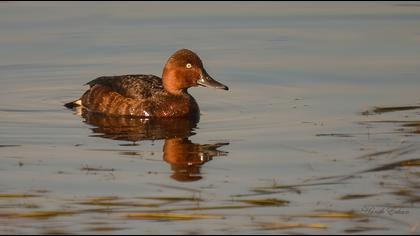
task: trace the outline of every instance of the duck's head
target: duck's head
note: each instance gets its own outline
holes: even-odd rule
[[[201,59],[195,53],[190,50],[186,49],[181,49],[174,53],[167,61],[163,71],[163,76],[162,76],[164,88],[169,92],[175,94],[179,94],[186,91],[188,88],[192,87],[201,86],[226,90],[229,88],[210,77],[204,68]]]

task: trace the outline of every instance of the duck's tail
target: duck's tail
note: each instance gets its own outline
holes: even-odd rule
[[[64,104],[64,106],[70,109],[74,109],[73,108],[82,106],[82,102],[81,99],[77,99],[77,100]]]

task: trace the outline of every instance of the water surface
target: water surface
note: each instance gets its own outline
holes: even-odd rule
[[[386,109],[394,107],[419,106],[420,63],[420,7],[416,2],[324,3],[237,2],[213,3],[131,3],[60,2],[56,3],[2,2],[0,6],[0,82],[0,233],[5,234],[41,233],[186,234],[224,234],[333,233],[418,234],[420,230],[419,191],[419,109]],[[202,113],[199,122],[176,121],[168,123],[154,123],[148,120],[110,120],[105,117],[85,117],[65,108],[63,104],[81,95],[86,88],[83,84],[99,76],[136,73],[161,75],[163,64],[173,52],[181,48],[188,48],[199,53],[210,76],[230,87],[229,91],[195,88],[189,90],[199,104]]]

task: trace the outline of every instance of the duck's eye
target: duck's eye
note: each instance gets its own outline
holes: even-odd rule
[[[186,66],[186,68],[190,69],[191,67],[192,69],[192,65],[189,63],[187,63]]]

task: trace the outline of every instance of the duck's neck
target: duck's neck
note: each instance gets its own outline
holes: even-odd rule
[[[169,85],[170,86],[165,86],[165,83],[164,85],[164,89],[170,94],[177,96],[188,95],[188,93],[187,89],[180,89],[174,88]]]
[[[164,89],[171,94],[176,95],[183,95],[188,94],[188,90],[187,92],[188,87],[185,86],[182,81],[176,79],[175,74],[177,72],[168,72],[165,70],[162,77],[162,81]]]

